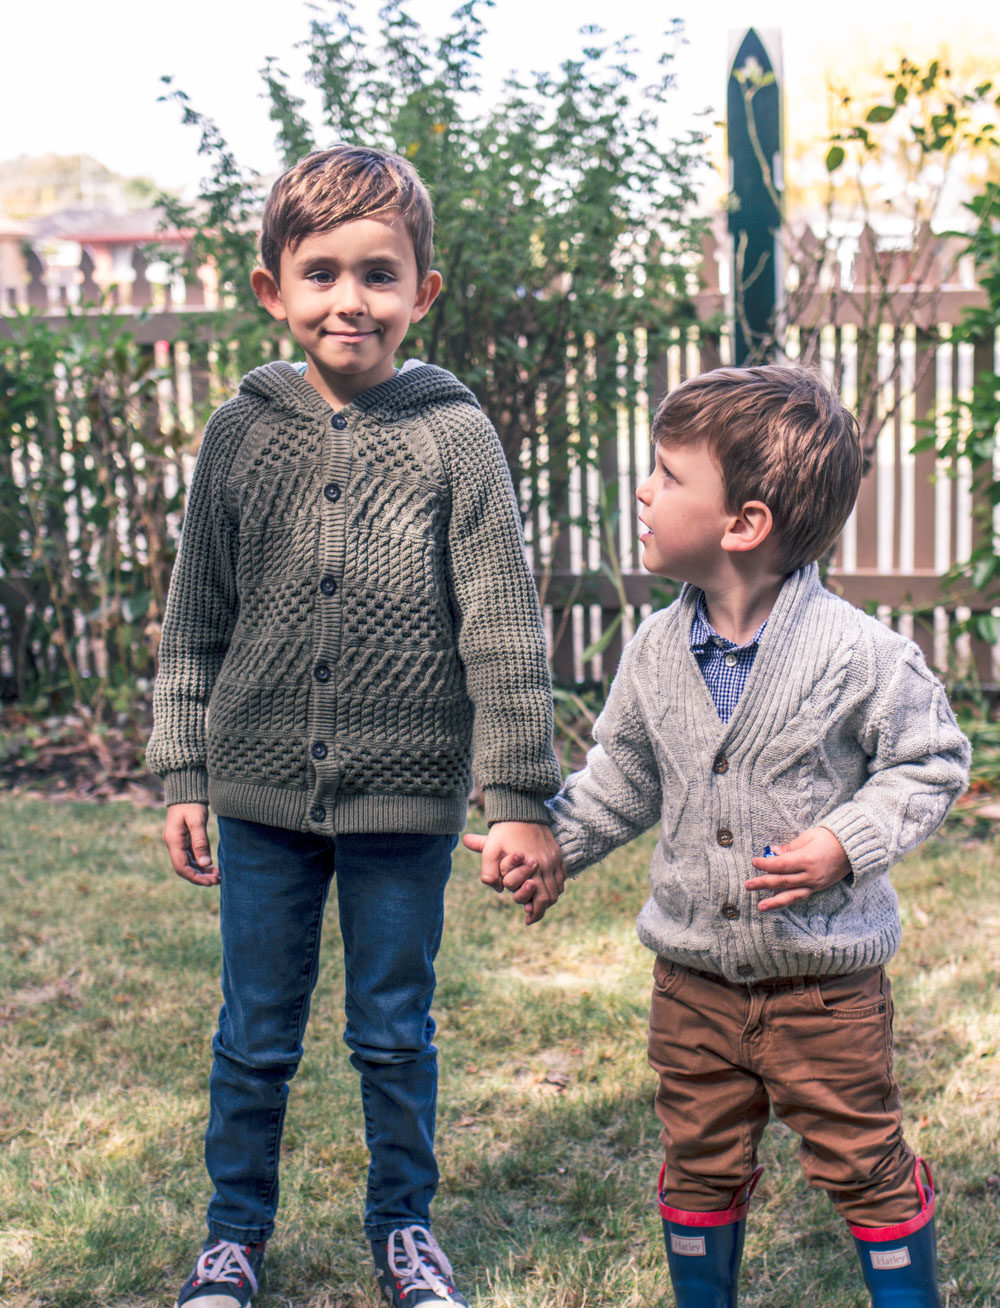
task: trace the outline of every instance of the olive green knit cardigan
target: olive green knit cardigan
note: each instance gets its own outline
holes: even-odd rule
[[[184,527],[165,614],[147,763],[164,781],[166,803],[209,802],[219,814],[327,836],[346,831],[455,833],[464,825],[472,768],[485,796],[487,820],[547,820],[545,801],[561,783],[552,745],[551,695],[541,614],[526,559],[512,483],[498,438],[471,393],[448,372],[430,365],[411,365],[335,412],[292,364],[272,363],[254,370],[208,423],[191,484]]]

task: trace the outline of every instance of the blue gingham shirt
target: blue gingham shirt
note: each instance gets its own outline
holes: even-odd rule
[[[754,662],[760,638],[767,623],[766,618],[747,643],[738,645],[717,633],[708,620],[704,592],[699,595],[690,633],[690,646],[722,721],[727,722],[734,712]]]

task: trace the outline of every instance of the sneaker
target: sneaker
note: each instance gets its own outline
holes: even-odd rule
[[[264,1258],[265,1243],[247,1245],[210,1236],[205,1242],[193,1271],[179,1293],[176,1308],[191,1304],[198,1308],[247,1308],[256,1292]]]
[[[420,1306],[450,1305],[468,1308],[467,1300],[455,1289],[452,1268],[447,1258],[427,1229],[418,1225],[393,1230],[386,1243],[371,1243],[376,1279],[380,1289],[393,1308],[416,1308]]]

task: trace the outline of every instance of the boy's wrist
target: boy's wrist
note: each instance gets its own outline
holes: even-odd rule
[[[870,872],[884,871],[895,860],[885,846],[882,835],[863,806],[855,800],[849,800],[822,818],[817,824],[830,832],[839,842],[851,867],[846,877],[848,884],[853,884],[856,878]]]

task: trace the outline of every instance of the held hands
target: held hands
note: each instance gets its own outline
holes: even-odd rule
[[[199,886],[217,885],[221,879],[218,867],[212,863],[210,845],[207,833],[208,806],[198,803],[169,805],[163,833],[163,840],[167,848],[173,869],[177,875]]]
[[[526,926],[539,921],[561,894],[565,881],[565,869],[558,845],[548,828],[541,823],[521,822],[497,822],[491,826],[488,836],[469,833],[462,837],[466,847],[482,854],[481,881],[501,893],[506,889],[512,891],[514,900],[525,908]]]
[[[806,830],[787,844],[777,848],[772,856],[753,858],[752,866],[765,874],[745,881],[746,889],[778,892],[765,899],[759,900],[757,906],[762,911],[787,906],[835,884],[851,872],[850,863],[842,846],[832,832],[821,826]]]

